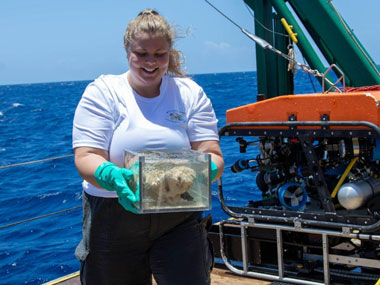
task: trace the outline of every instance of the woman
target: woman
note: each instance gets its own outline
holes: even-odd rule
[[[212,162],[212,175],[214,180],[222,175],[224,164],[217,133],[217,121],[211,104],[201,87],[191,80],[184,77],[178,51],[173,48],[174,31],[164,18],[154,10],[145,10],[129,23],[123,39],[130,69],[126,74],[101,76],[87,87],[75,113],[73,128],[73,147],[75,151],[75,163],[79,173],[83,179],[83,206],[84,210],[83,231],[83,238],[76,251],[76,256],[81,262],[81,283],[86,284],[151,284],[153,275],[158,284],[209,284],[212,264],[212,255],[207,239],[207,232],[201,220],[202,213],[194,212],[150,214],[137,214],[134,204],[138,198],[128,187],[128,181],[131,177],[131,172],[123,168],[123,153],[124,149],[137,150],[175,151],[186,148],[211,154]],[[173,112],[178,115],[173,117]]]

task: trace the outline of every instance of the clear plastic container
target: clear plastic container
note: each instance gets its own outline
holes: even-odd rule
[[[176,153],[170,153],[154,151],[140,151],[138,152],[126,150],[124,152],[124,167],[133,171],[135,177],[129,183],[130,189],[136,193],[139,189],[139,202],[135,203],[136,208],[139,213],[154,213],[173,212],[196,211],[211,210],[211,155],[205,153],[191,150],[187,150]]]

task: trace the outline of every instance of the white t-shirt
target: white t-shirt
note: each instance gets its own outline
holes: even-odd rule
[[[124,150],[135,150],[180,151],[184,149],[190,149],[190,142],[209,140],[219,140],[217,128],[217,120],[211,103],[201,87],[189,78],[174,78],[164,75],[160,88],[160,95],[153,98],[146,98],[137,94],[128,83],[127,73],[119,75],[103,75],[88,85],[76,109],[73,126],[73,148],[82,147],[92,147],[107,150],[110,156],[110,161],[121,167],[123,166]],[[103,197],[117,197],[116,192],[102,189],[84,181],[82,185],[84,190],[91,195]]]

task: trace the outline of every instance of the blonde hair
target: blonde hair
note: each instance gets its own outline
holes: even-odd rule
[[[163,17],[156,11],[152,9],[146,9],[139,13],[137,17],[130,22],[127,27],[126,31],[124,35],[124,46],[128,54],[131,45],[138,35],[142,33],[148,33],[161,35],[166,38],[168,42],[170,47],[169,54],[169,59],[168,74],[171,76],[178,76],[183,77],[187,74],[182,70],[183,58],[182,53],[173,47],[173,43],[176,36],[174,27],[169,24],[164,17]]]

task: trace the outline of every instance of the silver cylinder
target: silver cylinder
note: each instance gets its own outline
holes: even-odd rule
[[[364,179],[355,181],[350,183],[343,184],[338,193],[338,198],[339,202],[345,209],[350,210],[354,210],[359,208],[365,205],[368,201],[370,199],[375,195],[380,192],[380,183],[377,179],[370,177]]]

